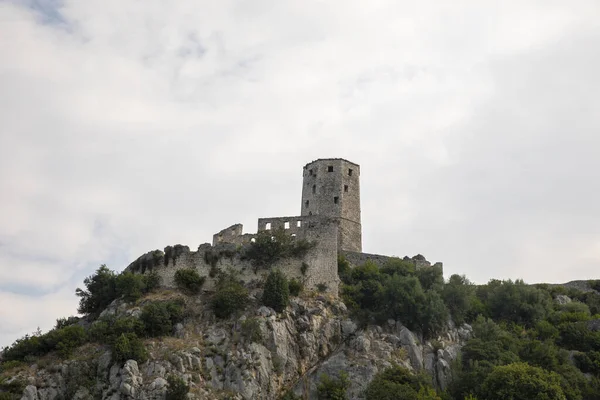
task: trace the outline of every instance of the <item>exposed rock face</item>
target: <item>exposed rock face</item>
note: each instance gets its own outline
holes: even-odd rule
[[[200,313],[177,329],[178,337],[148,340],[146,344],[151,358],[140,364],[131,359],[122,364],[112,364],[110,351],[100,348],[88,360],[68,361],[42,368],[36,365],[19,375],[27,383],[22,400],[49,400],[67,398],[83,400],[100,399],[107,400],[127,399],[162,400],[166,396],[168,375],[177,375],[191,386],[190,397],[198,399],[214,399],[225,391],[238,399],[278,399],[288,388],[299,394],[308,393],[310,398],[316,398],[316,388],[322,374],[336,376],[342,371],[348,373],[351,383],[348,393],[351,399],[361,399],[365,389],[376,373],[396,363],[414,370],[425,370],[431,374],[434,384],[443,389],[448,383],[451,361],[456,358],[460,348],[471,335],[471,327],[466,324],[457,328],[450,324],[445,334],[432,343],[425,342],[399,322],[391,320],[382,326],[371,326],[362,330],[349,318],[345,305],[338,300],[319,297],[311,299],[293,299],[285,313],[277,314],[272,309],[263,306],[233,321],[217,322],[207,313]],[[261,340],[250,342],[244,327],[251,317],[260,330]],[[120,304],[110,308],[116,315],[135,315],[131,309]]]

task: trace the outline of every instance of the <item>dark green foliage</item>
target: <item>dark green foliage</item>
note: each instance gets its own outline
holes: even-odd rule
[[[577,353],[574,355],[576,363],[580,370],[585,373],[591,373],[597,376],[600,376],[600,351],[590,351],[583,353]]]
[[[25,382],[20,379],[14,379],[9,382],[4,377],[0,377],[0,400],[16,400],[21,399],[24,390],[26,386]]]
[[[432,389],[431,378],[425,374],[412,374],[407,368],[395,365],[377,374],[369,384],[365,393],[366,400],[402,400],[425,399],[438,399],[440,398],[428,391]]]
[[[546,318],[552,309],[552,300],[549,294],[545,291],[526,284],[521,280],[511,281],[502,281],[492,280],[486,285],[478,288],[477,294],[484,303],[486,303],[489,314],[494,320],[502,320],[528,326],[534,326],[537,322]]]
[[[465,276],[455,275],[450,276],[448,281],[444,286],[442,290],[442,297],[446,306],[448,309],[453,320],[457,324],[461,324],[465,321],[473,303],[475,294],[475,287]]]
[[[135,333],[128,333],[126,334],[121,334],[115,341],[112,354],[114,362],[122,363],[130,359],[136,360],[139,364],[147,360],[148,356],[146,349],[142,341],[137,336]]]
[[[75,316],[71,316],[67,318],[58,318],[56,321],[55,328],[53,329],[60,329],[68,326],[73,325],[79,322],[80,318]]]
[[[29,358],[42,356],[53,351],[58,351],[61,356],[66,358],[71,354],[74,349],[86,342],[87,338],[86,332],[81,326],[75,325],[69,325],[59,329],[54,329],[42,335],[26,336],[16,341],[9,347],[4,350],[3,357],[4,362],[13,360],[20,361],[24,361]]]
[[[307,271],[309,267],[309,265],[305,262],[303,262],[301,266],[301,273],[304,277],[305,276]]]
[[[184,292],[188,294],[193,295],[199,294],[202,287],[205,282],[206,277],[200,276],[196,269],[191,268],[187,269],[180,269],[175,272],[174,280],[178,288]]]
[[[175,375],[168,375],[167,380],[168,386],[166,396],[166,400],[185,400],[189,391],[188,385],[180,378]]]
[[[116,293],[117,297],[120,296],[127,302],[131,302],[135,301],[141,297],[146,290],[146,281],[143,275],[138,274],[134,274],[130,272],[124,272],[116,277]]]
[[[350,381],[347,374],[343,370],[337,378],[332,378],[325,374],[321,375],[320,382],[317,387],[318,397],[319,400],[344,400],[348,399],[346,392],[350,385]]]
[[[263,338],[259,320],[256,318],[248,318],[242,322],[241,329],[243,335],[249,343],[255,342],[258,343],[262,343]]]
[[[304,285],[300,281],[295,278],[292,278],[292,279],[288,281],[288,285],[290,294],[292,296],[299,296],[299,295],[302,291],[304,287]]]
[[[483,384],[482,393],[481,397],[490,400],[503,400],[507,399],[518,400],[562,400],[566,399],[560,384],[560,378],[558,374],[537,367],[531,366],[525,363],[515,363],[504,366],[495,367],[493,371],[488,375]]]
[[[157,272],[151,272],[144,275],[145,286],[146,288],[146,292],[150,292],[156,289],[160,286],[161,280],[161,279]]]
[[[345,258],[343,255],[339,255],[338,258],[338,274],[341,280],[344,281],[344,278],[350,274],[351,269],[350,264]]]
[[[255,268],[264,268],[269,266],[276,261],[282,258],[293,257],[301,257],[305,255],[307,251],[314,247],[314,244],[305,240],[296,239],[286,233],[284,229],[272,231],[259,231],[254,242],[252,241],[244,254],[244,258],[251,260]]]
[[[216,287],[216,293],[213,298],[212,303],[212,307],[215,314],[218,318],[227,318],[235,313],[243,310],[246,306],[248,302],[248,291],[239,281],[234,274],[228,273],[222,273],[218,279]]]
[[[134,333],[138,336],[143,336],[145,333],[145,328],[144,324],[140,319],[132,317],[127,317],[117,318],[114,316],[108,316],[99,319],[91,325],[88,331],[89,340],[99,343],[113,345],[117,338],[123,334]]]
[[[441,291],[444,284],[443,273],[442,267],[438,265],[433,265],[435,266],[418,268],[416,271],[416,275],[421,283],[423,290],[428,291],[430,290]]]
[[[274,309],[276,312],[282,312],[287,306],[289,302],[289,287],[287,279],[283,273],[278,270],[274,270],[268,275],[263,293],[262,300],[263,304]]]
[[[132,272],[145,274],[147,270],[148,271],[152,271],[156,267],[162,264],[164,260],[163,261],[164,253],[160,250],[155,250],[150,253],[150,258],[146,255],[141,257],[136,260],[131,264],[130,269]]]
[[[78,288],[76,290],[76,295],[80,297],[78,313],[95,316],[105,309],[117,296],[116,285],[116,277],[115,273],[107,268],[106,265],[102,265],[94,274],[84,279],[85,290]]]
[[[168,335],[172,334],[174,325],[183,319],[183,306],[181,303],[172,301],[163,301],[161,302],[153,302],[144,306],[140,319],[144,325],[144,331],[146,335],[151,337]]]
[[[295,394],[292,390],[289,390],[284,393],[284,395],[279,399],[282,400],[303,400],[301,396]]]

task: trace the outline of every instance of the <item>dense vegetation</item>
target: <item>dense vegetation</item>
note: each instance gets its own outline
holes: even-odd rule
[[[243,255],[243,257],[250,260],[256,269],[268,267],[278,260],[283,258],[292,257],[302,257],[309,250],[314,247],[314,243],[301,239],[297,239],[288,234],[282,229],[271,231],[259,231],[254,242],[251,242],[250,245]]]
[[[474,285],[465,276],[452,275],[445,281],[440,267],[416,268],[412,259],[391,259],[383,268],[368,262],[352,269],[346,260],[339,258],[338,265],[341,297],[356,320],[364,326],[394,319],[421,335],[424,340],[435,340],[447,327],[450,319],[456,324],[472,324],[474,337],[466,343],[452,368],[452,380],[446,391],[436,392],[428,375],[416,374],[396,365],[378,373],[365,391],[366,399],[474,400],[478,399],[589,400],[600,398],[600,294],[595,291],[585,292],[560,286],[528,285],[519,280],[492,280],[484,285]],[[111,349],[114,361],[121,363],[131,358],[142,362],[149,357],[143,342],[148,338],[172,335],[186,316],[184,300],[150,300],[158,296],[142,297],[159,287],[159,279],[157,274],[116,273],[103,266],[84,280],[84,289],[77,289],[76,295],[80,298],[79,311],[84,317],[59,318],[51,331],[24,336],[3,351],[0,373],[22,363],[30,363],[51,352],[66,359],[82,344],[96,343]],[[216,291],[208,303],[217,318],[237,316],[247,307],[251,299],[249,291],[232,272],[215,271]],[[282,257],[298,255],[310,248],[310,244],[281,238],[262,233],[246,255],[260,268]],[[295,279],[289,280],[278,270],[269,274],[259,301],[281,313],[288,305],[290,296],[296,296],[302,292],[302,281]],[[318,387],[319,399],[346,399],[350,383],[344,372],[336,376],[322,376]],[[200,292],[204,279],[194,270],[180,269],[175,276],[176,285],[187,294],[194,295]],[[242,341],[263,343],[259,319],[247,317],[241,325]],[[140,306],[139,315],[122,317],[103,312],[116,298]],[[169,399],[185,398],[189,388],[173,376],[169,382]],[[17,383],[8,384],[0,379],[0,390],[14,395],[23,388]],[[171,260],[186,249],[173,247],[164,256]],[[591,288],[600,289],[600,281],[590,281]],[[296,398],[291,392],[285,398]]]

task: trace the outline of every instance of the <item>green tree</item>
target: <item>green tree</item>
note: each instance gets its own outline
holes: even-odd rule
[[[232,273],[222,273],[218,278],[216,286],[216,292],[212,301],[212,308],[215,314],[219,318],[227,318],[235,313],[243,310],[246,306],[248,302],[248,291]]]
[[[344,400],[348,399],[347,394],[347,390],[350,385],[350,381],[347,374],[343,370],[337,378],[332,378],[325,374],[321,375],[320,382],[317,387],[318,397],[319,400]]]
[[[462,324],[466,319],[472,303],[475,291],[475,286],[464,276],[455,274],[450,276],[447,283],[443,286],[442,293],[442,297],[453,319],[456,324]]]
[[[135,301],[141,297],[146,290],[146,282],[143,275],[138,274],[134,274],[130,272],[125,272],[116,276],[115,284],[117,297],[120,296],[127,302],[131,302]]]
[[[116,283],[116,276],[114,272],[109,269],[106,265],[102,265],[94,274],[84,279],[85,291],[77,287],[76,294],[80,299],[78,312],[82,314],[96,316],[108,306],[111,302],[117,298]]]
[[[205,282],[206,277],[200,276],[196,269],[192,268],[188,268],[184,269],[180,269],[175,272],[174,281],[178,288],[188,294],[193,295],[199,294],[202,287]]]
[[[165,301],[161,302],[153,302],[148,304],[143,308],[139,319],[143,322],[146,335],[151,337],[168,335],[172,334],[174,325],[183,319],[183,308],[181,304],[173,301]]]
[[[366,400],[390,400],[439,399],[434,390],[432,395],[431,378],[424,374],[413,374],[407,369],[398,365],[395,365],[377,374],[369,384],[366,390],[365,395]]]
[[[180,378],[174,375],[168,375],[167,380],[168,386],[166,396],[166,400],[185,400],[189,391],[189,386]]]
[[[508,365],[498,366],[488,375],[483,384],[482,392],[485,399],[490,400],[567,400],[560,385],[560,375],[525,363],[514,363]]]
[[[274,309],[276,312],[282,312],[287,306],[289,302],[289,286],[286,278],[280,270],[274,270],[268,275],[263,293],[262,300],[263,304]]]
[[[123,363],[130,359],[136,360],[139,363],[145,362],[148,357],[147,351],[142,341],[133,333],[129,333],[127,334],[122,334],[118,337],[113,346],[113,361],[120,363]]]

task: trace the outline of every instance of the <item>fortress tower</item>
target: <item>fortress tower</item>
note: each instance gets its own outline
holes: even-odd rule
[[[362,252],[361,216],[360,205],[360,186],[359,182],[360,166],[344,159],[319,159],[305,165],[303,171],[302,203],[301,216],[317,215],[329,217],[338,221],[339,226],[338,243],[338,250]]]

